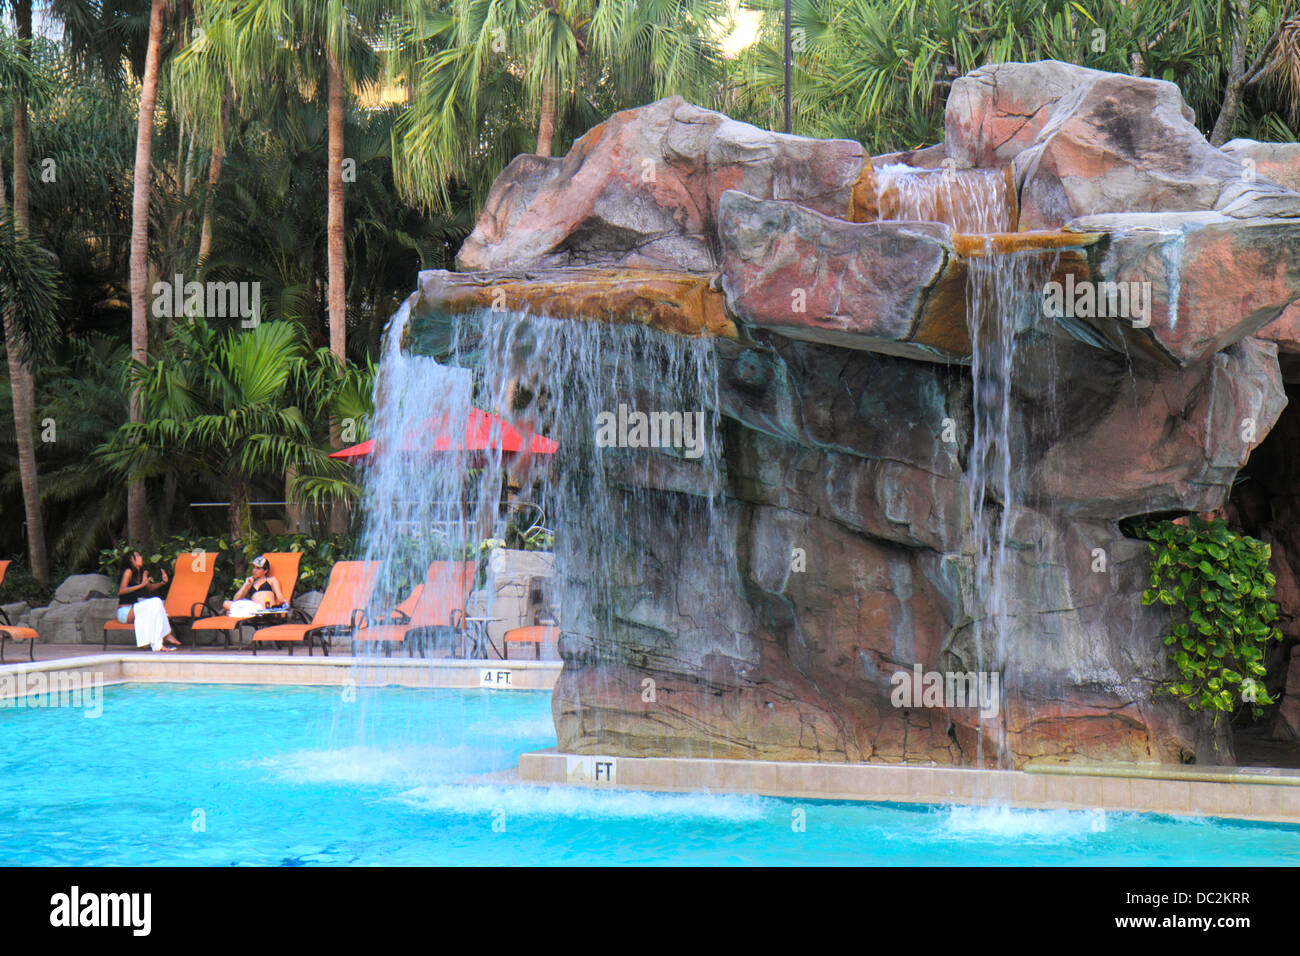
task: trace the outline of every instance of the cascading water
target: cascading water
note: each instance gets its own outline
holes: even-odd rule
[[[387,333],[375,394],[374,449],[364,469],[362,558],[380,567],[369,608],[375,618],[394,607],[424,580],[432,562],[440,562],[429,584],[446,595],[452,607],[460,607],[465,596],[451,593],[462,586],[454,570],[456,562],[476,560],[479,542],[492,536],[498,520],[495,507],[501,476],[501,451],[466,449],[464,439],[475,385],[469,370],[404,352],[400,345],[409,315],[409,301],[394,315]],[[360,642],[360,652],[375,650],[365,642]]]
[[[919,169],[901,164],[888,164],[877,169],[877,195],[880,219],[943,222],[959,233],[991,233],[1012,231],[1015,227],[1014,214],[1004,171],[1000,169]]]
[[[1043,285],[1053,274],[1055,259],[1031,252],[974,256],[967,262],[966,319],[972,345],[971,368],[973,424],[967,471],[969,509],[973,538],[973,591],[972,628],[977,670],[999,672],[1005,697],[1008,632],[1016,625],[1012,611],[1010,538],[1016,512],[1023,498],[1018,465],[1025,459],[1026,435],[1014,388],[1018,349],[1023,338],[1034,334]],[[995,741],[997,766],[1010,768],[1004,706],[978,736],[977,766],[985,764],[984,741]]]
[[[725,545],[717,366],[712,341],[662,333],[643,326],[554,319],[504,311],[487,311],[452,319],[451,345],[441,362],[406,353],[401,346],[410,307],[406,304],[392,319],[376,391],[375,450],[365,469],[364,558],[383,563],[372,611],[393,607],[423,576],[431,560],[477,556],[480,541],[505,537],[511,516],[500,492],[540,505],[546,527],[554,531],[556,589],[551,596],[559,609],[567,659],[630,663],[629,648],[671,659],[674,635],[654,622],[650,601],[639,607],[638,595],[652,596],[667,564],[653,543],[665,521],[684,523],[693,548],[691,559],[719,590],[734,587],[734,557]],[[463,434],[471,405],[498,414],[525,432],[536,431],[558,441],[558,452],[542,460],[435,448],[431,430]],[[721,654],[743,655],[736,632],[701,613],[694,623]]]
[[[538,476],[537,490],[553,527],[566,660],[626,664],[647,656],[673,660],[681,622],[658,621],[654,606],[678,570],[664,571],[677,558],[655,552],[664,526],[679,523],[693,549],[689,559],[719,589],[728,587],[735,558],[726,546],[716,360],[712,341],[662,333],[646,327],[490,313],[483,315],[481,371],[486,402],[560,442],[548,472]],[[683,646],[716,644],[720,654],[737,654],[735,633],[700,613],[685,626],[700,633],[683,635]]]

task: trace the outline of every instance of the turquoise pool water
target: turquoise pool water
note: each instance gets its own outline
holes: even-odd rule
[[[1102,831],[1089,813],[900,806],[734,796],[668,795],[461,783],[465,776],[513,767],[520,752],[555,745],[547,692],[360,690],[347,702],[338,689],[203,685],[128,685],[105,688],[101,717],[87,720],[80,709],[0,709],[0,865],[206,865],[885,864],[904,865],[1055,864],[1202,865],[1300,862],[1300,828],[1140,815],[1107,815]],[[801,810],[805,830],[794,829]]]

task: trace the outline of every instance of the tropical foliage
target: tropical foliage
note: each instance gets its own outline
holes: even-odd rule
[[[1186,526],[1166,520],[1148,525],[1141,535],[1149,540],[1152,562],[1150,586],[1143,595],[1144,605],[1161,604],[1170,608],[1171,624],[1164,640],[1178,677],[1166,689],[1194,711],[1210,711],[1216,721],[1243,708],[1257,719],[1265,706],[1274,703],[1264,687],[1264,656],[1268,643],[1281,640],[1273,594],[1276,578],[1269,570],[1270,546],[1256,539],[1231,531],[1222,520],[1204,521],[1192,516]]]
[[[724,55],[737,5],[716,0],[0,0],[0,310],[5,328],[0,403],[0,555],[23,556],[37,579],[92,566],[99,551],[120,541],[215,536],[247,543],[281,530],[323,541],[359,493],[353,471],[327,456],[339,443],[363,440],[382,329],[423,268],[449,267],[493,179],[517,153],[558,154],[612,112],[672,93],[773,129],[782,125],[782,0],[743,0],[744,12],[759,17],[756,42]],[[1294,140],[1300,100],[1300,17],[1292,0],[793,0],[793,126],[799,134],[856,137],[875,153],[940,141],[945,99],[955,77],[988,62],[1053,57],[1084,65],[1160,77],[1179,84],[1206,135]],[[185,280],[256,284],[262,310],[250,327],[224,318],[154,314],[151,290],[179,275]],[[511,530],[513,546],[541,547],[541,539]]]
[[[1224,102],[1234,35],[1244,33],[1247,64],[1254,63],[1244,107],[1227,135],[1292,139],[1293,105],[1300,97],[1300,51],[1293,46],[1295,33],[1281,27],[1295,7],[1289,0],[1268,0],[1250,5],[1214,0],[1139,0],[1093,3],[1062,0],[793,0],[793,130],[799,134],[856,138],[875,153],[918,147],[942,140],[944,106],[952,81],[971,70],[990,63],[1055,59],[1103,70],[1152,76],[1178,84],[1207,136],[1214,128]],[[737,112],[771,128],[780,128],[783,78],[783,0],[746,0],[746,6],[762,14],[760,40],[740,57],[733,93]]]

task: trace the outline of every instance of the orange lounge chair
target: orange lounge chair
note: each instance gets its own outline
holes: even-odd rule
[[[502,659],[509,659],[510,644],[532,644],[535,648],[535,658],[540,659],[541,644],[558,642],[561,630],[557,623],[559,619],[558,610],[548,600],[548,579],[539,576],[529,579],[529,601],[533,614],[533,624],[510,629],[502,637]]]
[[[7,641],[28,641],[29,651],[29,660],[34,660],[34,646],[38,638],[37,632],[31,628],[12,625],[6,613],[0,608],[0,663],[4,663],[4,646]],[[8,568],[12,562],[8,560],[2,560],[0,564],[0,585],[2,585]]]
[[[302,554],[298,552],[266,553],[270,575],[276,577],[280,583],[286,604],[292,601],[297,582]],[[261,615],[254,618],[235,618],[225,615],[217,615],[208,617],[202,617],[192,623],[191,628],[197,644],[198,632],[205,631],[224,632],[226,649],[230,649],[230,641],[233,631],[241,625],[268,623]],[[287,611],[278,613],[288,615]]]
[[[188,624],[203,613],[211,587],[218,554],[205,552],[201,554],[185,553],[178,555],[164,603],[167,616],[171,624]],[[134,622],[120,623],[114,617],[104,625],[104,648],[107,648],[109,633],[115,631],[134,631]]]
[[[512,629],[503,634],[503,659],[509,659],[509,648],[511,644],[531,644],[535,646],[535,657],[540,660],[540,648],[543,643],[557,643],[561,632],[560,627],[555,625],[532,625]]]
[[[477,562],[434,561],[429,567],[425,579],[395,611],[391,619],[373,624],[364,621],[352,636],[353,654],[359,642],[384,644],[385,656],[390,656],[393,644],[405,645],[412,657],[417,644],[423,649],[431,645],[440,636],[448,633],[457,634],[463,630],[465,617],[464,606],[477,576]]]
[[[304,624],[280,624],[256,631],[253,636],[253,653],[256,654],[258,643],[281,642],[289,644],[289,652],[292,657],[294,644],[306,642],[311,657],[314,639],[319,641],[324,654],[328,656],[330,638],[354,631],[368,601],[379,569],[379,562],[342,561],[336,563],[332,569],[326,590],[311,622]]]

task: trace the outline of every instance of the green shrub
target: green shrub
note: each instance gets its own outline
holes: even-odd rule
[[[57,583],[62,581],[63,577],[58,575],[53,576],[52,580],[56,584],[42,586],[32,575],[25,565],[16,559],[9,567],[5,575],[4,581],[0,586],[0,603],[15,603],[25,601],[30,607],[40,607],[48,605],[52,599]]]
[[[1162,603],[1170,608],[1171,626],[1163,640],[1179,676],[1165,689],[1195,711],[1212,710],[1216,726],[1220,716],[1246,706],[1257,719],[1272,701],[1263,685],[1265,645],[1282,637],[1276,625],[1277,609],[1272,600],[1276,577],[1268,570],[1271,548],[1261,541],[1229,530],[1223,520],[1205,521],[1192,517],[1188,528],[1165,520],[1144,526],[1138,533],[1148,540],[1153,559],[1150,586],[1143,594],[1143,605]]]

